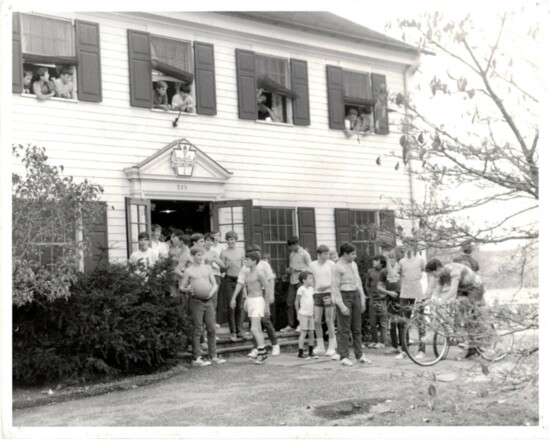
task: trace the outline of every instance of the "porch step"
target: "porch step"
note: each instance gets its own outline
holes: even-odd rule
[[[229,334],[226,335],[222,334],[216,334],[219,338],[216,345],[218,354],[225,354],[244,355],[251,351],[254,346],[253,339],[249,338],[239,338],[235,343],[229,339]],[[299,334],[294,332],[286,333],[277,332],[279,345],[282,347],[298,346],[298,342]],[[175,358],[179,359],[188,360],[192,360],[192,353],[187,351],[177,351]],[[266,347],[270,348],[271,344],[264,332],[264,337],[266,341]]]

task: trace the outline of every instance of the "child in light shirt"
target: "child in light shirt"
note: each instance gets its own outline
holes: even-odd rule
[[[302,285],[298,288],[295,306],[298,313],[298,318],[301,330],[298,344],[299,348],[298,358],[315,359],[319,357],[313,353],[315,340],[314,337],[314,330],[315,326],[314,319],[314,281],[313,274],[308,271],[302,271],[299,275],[299,280]],[[304,346],[306,335],[308,335],[309,355],[304,354]]]

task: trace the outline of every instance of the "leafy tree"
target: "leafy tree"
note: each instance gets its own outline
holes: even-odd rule
[[[100,215],[99,198],[103,191],[102,187],[86,180],[76,183],[72,176],[63,176],[63,166],[52,166],[47,163],[48,158],[44,147],[13,145],[12,150],[14,156],[20,160],[25,169],[25,174],[12,174],[12,252],[13,302],[17,307],[33,301],[37,294],[49,300],[70,296],[69,287],[75,280],[83,255],[90,246],[82,232],[89,231]]]
[[[393,95],[394,103],[405,110],[402,129],[400,158],[416,181],[424,185],[424,194],[412,202],[399,201],[399,218],[414,221],[413,236],[430,248],[449,248],[473,241],[481,244],[538,240],[537,214],[539,195],[539,158],[538,95],[542,90],[542,81],[538,65],[538,10],[524,5],[495,16],[468,16],[461,20],[446,17],[437,12],[424,14],[419,20],[397,20],[404,39],[417,45],[426,54],[424,64],[437,64],[438,74],[408,94]]]

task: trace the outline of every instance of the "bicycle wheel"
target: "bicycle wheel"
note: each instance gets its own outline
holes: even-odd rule
[[[481,339],[476,348],[477,351],[483,359],[492,362],[500,361],[504,358],[511,352],[514,342],[514,333],[506,329],[499,327],[498,324],[493,324]]]
[[[406,337],[403,348],[410,359],[416,364],[423,366],[430,366],[434,365],[446,357],[449,349],[449,338],[441,332],[442,328],[441,323],[430,323],[429,318],[419,318],[406,322],[404,326],[404,333]]]

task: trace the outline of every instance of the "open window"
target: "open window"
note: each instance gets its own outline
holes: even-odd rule
[[[329,108],[329,125],[330,129],[350,130],[361,132],[373,131],[378,134],[389,134],[386,76],[379,74],[372,74],[344,69],[337,66],[327,66],[327,81]]]
[[[196,113],[208,115],[216,115],[216,107],[214,53],[213,44],[185,41],[128,29],[130,75],[130,100],[132,106],[155,109],[181,111],[185,113]]]
[[[13,69],[12,88],[13,92],[33,95],[38,86],[41,92],[54,93],[56,98],[96,102],[101,101],[101,82],[99,32],[99,24],[78,20],[73,21],[34,14],[14,13],[13,18]],[[41,77],[42,81],[35,85]]]
[[[307,65],[306,61],[290,59],[257,53],[250,51],[236,49],[239,110],[239,118],[244,119],[288,123],[292,121],[294,125],[309,125],[309,99]]]

